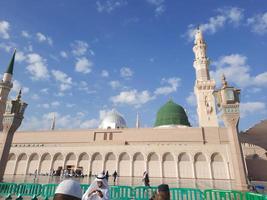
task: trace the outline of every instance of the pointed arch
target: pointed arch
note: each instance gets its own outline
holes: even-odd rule
[[[117,171],[117,162],[116,155],[112,152],[108,152],[105,157],[105,161],[104,165],[105,167],[104,166],[105,171],[108,171],[109,173],[110,174],[114,172],[116,169]]]
[[[53,158],[52,169],[54,170],[58,170],[63,169],[64,161],[63,162],[63,157],[62,153],[59,152],[55,154]]]
[[[166,152],[168,153],[164,153],[162,157],[163,175],[163,177],[169,178],[172,177],[176,177],[176,163],[173,156],[170,152]]]
[[[27,163],[28,156],[24,153],[23,153],[19,155],[17,161],[15,169],[15,173],[13,174],[20,175],[24,175],[26,171]]]
[[[77,164],[76,155],[72,152],[71,152],[66,155],[65,164],[64,168],[72,168],[72,169],[76,168],[76,162]]]
[[[193,172],[192,161],[191,163],[189,155],[185,152],[183,152],[178,155],[178,164],[179,174],[180,178],[193,178]]]
[[[92,155],[91,166],[91,170],[93,175],[96,175],[102,172],[103,168],[103,156],[98,152],[97,152]]]
[[[14,173],[14,168],[16,163],[16,159],[17,157],[14,153],[10,153],[8,157],[7,166],[6,164],[5,174],[13,175]]]
[[[194,158],[194,162],[195,174],[196,178],[203,179],[209,179],[210,177],[210,167],[205,155],[201,152],[199,152],[195,154]]]
[[[89,174],[89,171],[88,171],[90,163],[89,160],[89,155],[85,152],[84,152],[80,154],[78,158],[78,165],[77,167],[81,168],[84,175],[85,174]]]
[[[125,152],[124,152],[119,155],[119,159],[118,174],[121,176],[130,176],[131,174],[130,175],[131,171],[131,163],[129,154]]]
[[[150,177],[160,177],[161,175],[160,171],[160,167],[161,163],[160,162],[159,157],[155,152],[151,152],[148,156],[148,172]]]
[[[145,170],[146,170],[145,167],[145,162],[144,155],[140,152],[136,152],[133,156],[133,176],[136,177],[142,177]]]
[[[36,153],[34,153],[30,155],[29,158],[28,168],[26,174],[34,174],[36,170],[38,171],[39,155]]]
[[[211,154],[211,165],[212,175],[214,179],[227,179],[227,169],[226,164],[223,159],[223,158],[220,153],[216,153],[218,152]]]
[[[50,166],[52,157],[51,156],[49,153],[44,153],[41,157],[39,172],[41,174],[49,174],[50,172]]]

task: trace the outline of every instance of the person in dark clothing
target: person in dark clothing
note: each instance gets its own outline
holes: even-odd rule
[[[113,177],[114,186],[115,185],[117,177],[118,177],[118,173],[116,171],[116,169],[112,175]]]
[[[108,182],[109,177],[109,173],[107,169],[105,176],[105,177],[107,180]]]
[[[150,187],[150,182],[149,177],[147,172],[145,171],[143,174],[143,179],[144,185]]]

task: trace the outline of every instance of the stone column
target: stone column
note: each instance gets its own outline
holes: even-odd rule
[[[209,161],[208,159],[209,165],[210,179],[214,179],[213,174],[212,165],[212,161],[210,157],[209,156]]]
[[[160,176],[162,179],[164,174],[163,171],[163,161],[161,157],[160,156],[159,162],[160,172]]]
[[[27,155],[26,167],[24,173],[26,175],[27,175],[29,166],[31,160],[29,159],[32,157],[28,156]]]

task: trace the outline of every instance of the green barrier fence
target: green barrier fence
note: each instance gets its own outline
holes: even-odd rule
[[[245,196],[246,200],[266,200],[267,198],[266,199],[267,196],[261,194],[249,192],[246,192]]]
[[[0,196],[6,199],[12,199],[11,196],[15,194],[15,189],[16,191],[17,184],[13,183],[0,183]]]
[[[171,200],[267,200],[267,196],[261,194],[249,192],[243,193],[239,191],[231,190],[220,190],[208,189],[203,192],[199,189],[183,188],[170,188]],[[18,199],[22,199],[26,197],[36,200],[37,198],[40,199],[48,200],[53,198],[56,188],[58,184],[46,184],[42,185],[40,184],[24,183],[20,184],[10,183],[0,183],[0,195],[1,199],[12,199],[12,197]],[[129,200],[133,199],[138,200],[149,200],[157,190],[157,187],[150,187],[140,186],[136,187],[124,186],[110,186],[110,200]],[[82,191],[85,192],[89,186],[88,184],[81,184]]]
[[[204,193],[205,200],[243,200],[243,193],[239,191],[231,190],[219,190],[207,189],[209,190],[205,190]]]
[[[149,200],[157,190],[157,187],[151,187],[141,186],[137,186],[139,187],[134,187],[132,191],[132,195],[134,199],[139,200]]]
[[[37,197],[41,194],[42,190],[42,185],[40,184],[23,183],[22,183],[17,185],[15,195],[16,195],[18,200],[22,200],[24,196],[25,197],[31,197],[32,200],[36,200],[38,199]]]
[[[204,198],[202,191],[198,189],[184,188],[170,188],[171,199],[174,200],[203,200]]]
[[[110,189],[110,197],[111,199],[122,200],[128,200],[132,199],[132,187],[128,186],[111,186]]]
[[[54,196],[56,188],[58,185],[59,184],[45,184],[42,186],[41,197],[45,200],[49,200],[49,198],[52,198]]]

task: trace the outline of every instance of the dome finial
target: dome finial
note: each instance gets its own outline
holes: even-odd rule
[[[222,77],[221,81],[222,79],[222,85],[224,89],[226,86],[227,88],[228,84],[226,80],[225,74],[223,72],[221,79]]]
[[[20,88],[19,92],[16,98],[17,101],[20,101],[22,92],[22,88]]]

